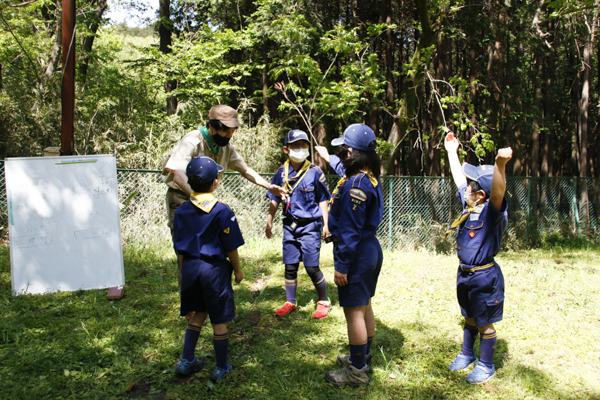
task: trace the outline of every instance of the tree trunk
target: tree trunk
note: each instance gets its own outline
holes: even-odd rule
[[[573,83],[570,91],[571,93],[571,98],[569,118],[572,133],[571,144],[570,175],[575,176],[579,175],[578,171],[579,167],[579,162],[578,157],[579,153],[578,149],[579,145],[578,132],[578,120],[579,98],[579,75],[575,72],[573,79]],[[572,41],[569,53],[570,66],[570,70],[577,71],[578,62],[577,58],[578,50],[575,44]]]
[[[417,9],[422,29],[420,37],[411,61],[411,69],[413,72],[406,77],[400,96],[400,106],[398,112],[395,116],[394,121],[388,141],[392,144],[396,145],[401,141],[408,130],[410,125],[417,113],[417,88],[422,84],[424,76],[424,70],[423,66],[429,64],[430,56],[426,53],[422,58],[421,50],[428,48],[434,44],[434,36],[429,19],[428,8],[426,0],[416,0]],[[384,172],[391,171],[394,166],[394,161],[400,146],[395,146],[395,151],[390,156],[384,167]],[[411,167],[415,160],[411,160]],[[411,141],[415,138],[411,135]]]
[[[164,54],[168,54],[172,52],[171,48],[172,40],[171,36],[172,32],[172,22],[170,19],[170,0],[160,0],[159,5],[159,14],[160,18],[159,23],[159,39],[160,37],[159,49]],[[176,113],[177,107],[177,97],[175,95],[167,97],[167,114],[172,115]],[[169,93],[176,89],[177,85],[177,81],[168,79],[171,73],[167,72],[167,80],[165,84],[165,89],[166,93]]]
[[[262,55],[264,66],[262,75],[263,97],[263,117],[266,117],[269,113],[268,96],[269,98],[268,91],[268,70],[269,66],[267,54],[267,47],[265,42],[262,47]],[[264,124],[267,124],[268,122],[266,118],[264,118],[263,121]]]
[[[545,72],[543,109],[544,115],[544,125],[542,155],[541,176],[546,177],[553,177],[553,152],[554,122],[553,106],[554,84],[554,70],[555,50],[554,46],[550,49],[546,49],[545,62]],[[548,42],[552,45],[554,44],[554,22],[548,14],[547,23]]]
[[[578,120],[579,130],[578,128],[579,146],[579,176],[586,179],[588,175],[588,119],[589,107],[590,81],[592,60],[591,58],[597,20],[597,12],[595,11],[588,16],[589,20],[589,30],[583,52],[583,67],[581,83],[582,87]],[[581,193],[579,206],[581,221],[585,228],[589,227],[590,222],[589,207],[589,199],[587,187],[587,180],[581,181]],[[598,4],[596,1],[596,8]]]
[[[55,70],[58,63],[60,59],[61,54],[62,34],[62,0],[56,0],[56,7],[55,11],[56,21],[56,28],[55,39],[48,62],[45,69],[40,81],[39,87],[38,87],[40,95],[44,94],[48,80],[50,79]]]
[[[94,13],[91,19],[90,30],[91,34],[85,37],[83,41],[83,54],[82,59],[79,65],[79,80],[84,84],[87,76],[88,66],[93,44],[98,28],[99,28],[101,19],[104,13],[107,8],[107,0],[98,0]]]
[[[536,177],[540,177],[540,136],[542,108],[542,88],[541,75],[543,71],[543,52],[538,48],[535,55],[533,99],[534,106],[532,123],[533,127],[530,152],[531,156],[531,176]]]

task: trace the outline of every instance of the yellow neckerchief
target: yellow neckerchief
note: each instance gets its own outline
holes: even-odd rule
[[[330,209],[335,197],[339,192],[339,188],[344,185],[349,178],[345,176],[343,176],[338,182],[336,186],[336,187],[332,193],[329,203],[328,209]],[[374,187],[377,187],[378,183],[377,179],[368,168],[365,170],[361,170],[360,172],[364,173],[369,179]]]
[[[292,187],[290,184],[290,179],[288,178],[289,172],[289,167],[290,163],[288,159],[284,164],[284,174],[285,188],[290,196],[291,196],[294,191],[299,184],[306,175],[306,173],[309,169],[311,165],[311,161],[305,160],[302,166],[294,179],[297,179],[296,184]]]
[[[469,216],[472,212],[478,208],[478,205],[476,205],[472,207],[470,206],[467,208],[467,212],[464,213],[455,220],[447,230],[444,235],[442,241],[444,241],[448,234],[457,229],[457,227],[461,225]]]
[[[195,192],[190,195],[190,199],[193,205],[205,212],[209,214],[214,206],[218,201],[216,197],[212,192],[208,193],[199,193]]]

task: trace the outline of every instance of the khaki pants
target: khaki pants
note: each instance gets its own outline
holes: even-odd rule
[[[165,201],[167,210],[168,218],[168,225],[170,229],[172,238],[173,241],[174,235],[174,228],[173,221],[175,214],[176,210],[184,203],[189,200],[189,196],[184,192],[175,189],[169,188],[166,194]],[[176,252],[178,260],[177,264],[178,266],[178,281],[179,287],[181,290],[181,264],[179,261],[179,257]]]

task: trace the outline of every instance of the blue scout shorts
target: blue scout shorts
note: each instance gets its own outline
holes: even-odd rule
[[[493,267],[488,268],[472,272],[463,272],[459,266],[457,274],[457,296],[463,318],[474,318],[477,327],[481,327],[503,320],[504,289],[505,287],[503,274],[498,264],[495,262]]]
[[[295,229],[291,229],[293,225],[291,219],[285,219],[283,225],[283,264],[290,264],[303,262],[304,266],[312,267],[319,266],[320,258],[322,219],[316,219],[318,220],[296,223]]]
[[[182,279],[180,296],[181,300],[180,316],[186,316],[190,311],[201,312],[207,312],[213,325],[229,322],[235,318],[235,311],[234,294],[231,283],[233,267],[228,260],[205,260],[193,257],[185,257],[182,266]]]
[[[340,307],[351,307],[368,306],[370,298],[374,296],[383,260],[383,256],[381,247],[376,237],[373,237],[360,242],[357,246],[353,261],[349,269],[347,278],[348,284],[342,287],[338,287],[338,295]],[[337,248],[334,247],[334,254]]]

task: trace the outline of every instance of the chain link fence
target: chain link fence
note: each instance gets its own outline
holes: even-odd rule
[[[509,215],[509,228],[504,240],[505,244],[521,247],[538,242],[543,234],[559,233],[563,235],[587,236],[596,239],[600,236],[600,178],[522,178],[512,177],[507,180],[507,196]],[[427,177],[396,177],[389,176],[381,178],[384,197],[384,217],[379,229],[378,237],[383,247],[390,250],[425,247],[447,252],[454,247],[453,240],[440,241],[449,223],[461,213],[461,208],[456,198],[456,188],[451,178]],[[125,242],[151,242],[170,241],[170,233],[167,227],[165,197],[167,187],[163,184],[159,171],[117,169],[121,217],[122,236]],[[263,237],[269,204],[264,189],[249,182],[237,173],[225,173],[216,193],[220,200],[228,204],[235,212],[245,238]],[[8,241],[8,226],[7,203],[4,175],[4,163],[0,160],[0,237]],[[274,222],[274,235],[281,237],[282,232],[280,211]],[[329,175],[327,181],[330,189],[336,188],[337,176]],[[273,174],[261,174],[269,182]]]

